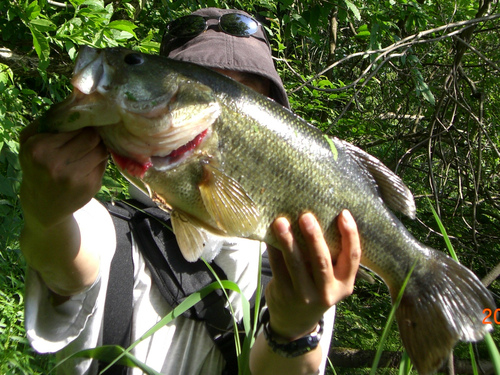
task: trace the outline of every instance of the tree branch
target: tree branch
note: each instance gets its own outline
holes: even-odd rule
[[[0,47],[0,63],[9,67],[15,75],[31,76],[35,76],[39,74],[38,69],[39,61],[38,57],[32,57],[25,55],[21,55],[5,47]],[[47,68],[47,72],[63,74],[71,74],[74,65],[70,62],[59,61],[55,64],[53,59]]]
[[[487,287],[495,280],[500,276],[500,263],[499,263],[481,280],[483,284]]]
[[[464,40],[461,38],[457,36],[453,36],[453,38],[464,45],[468,48],[475,53],[489,65],[499,72],[500,74],[500,67],[490,60],[483,54]]]
[[[313,77],[306,81],[301,78],[303,84],[293,90],[292,93],[297,91],[306,86],[320,91],[329,92],[335,92],[344,91],[353,86],[362,79],[369,70],[365,70],[361,76],[351,85],[335,89],[326,89],[313,86],[310,83],[326,73],[326,72],[343,63],[353,58],[372,55],[378,55],[376,59],[370,64],[370,68],[374,65],[381,59],[385,61],[389,58],[400,57],[402,53],[397,53],[390,55],[393,51],[404,48],[408,49],[417,44],[429,43],[438,41],[452,37],[463,32],[472,26],[482,22],[494,20],[500,18],[500,13],[493,15],[452,23],[435,28],[426,30],[407,37],[393,44],[378,50],[373,50],[354,53],[339,60],[328,66]],[[461,27],[461,29],[450,32],[440,36],[428,39],[422,39],[426,36],[443,31],[456,28]],[[285,61],[285,59],[275,59],[278,61]],[[374,75],[372,73],[366,81]]]

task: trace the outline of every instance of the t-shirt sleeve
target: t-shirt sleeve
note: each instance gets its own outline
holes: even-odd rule
[[[25,325],[28,338],[34,350],[40,353],[51,353],[61,351],[61,355],[97,346],[99,339],[111,260],[114,254],[116,246],[116,236],[113,222],[109,213],[99,202],[93,199],[85,206],[74,214],[79,226],[82,238],[100,255],[100,267],[99,274],[95,282],[84,292],[71,296],[69,300],[57,306],[51,302],[51,293],[37,272],[32,269],[27,269],[25,304]],[[89,364],[81,363],[84,368]]]

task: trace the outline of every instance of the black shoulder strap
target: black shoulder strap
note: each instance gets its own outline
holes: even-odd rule
[[[150,271],[153,279],[165,299],[172,307],[176,307],[188,296],[215,281],[216,277],[209,271],[204,262],[200,260],[192,263],[185,260],[178,246],[174,233],[172,232],[169,214],[161,209],[154,207],[136,211],[131,221],[131,227],[136,241]],[[183,315],[189,318],[201,320],[209,320],[222,329],[227,329],[232,319],[229,313],[224,307],[225,303],[222,290],[218,290],[206,297]],[[227,277],[223,270],[216,264],[210,264],[220,279],[226,279]]]
[[[135,200],[127,203],[117,202],[113,206],[109,203],[105,204],[113,217],[117,233],[117,250],[114,257],[128,255],[131,263],[131,230],[154,281],[164,298],[172,307],[176,307],[188,296],[215,281],[215,277],[202,261],[191,263],[186,261],[183,257],[171,228],[169,214],[157,207],[145,207]],[[192,319],[203,320],[209,333],[221,351],[226,361],[226,367],[223,374],[238,374],[238,369],[234,342],[233,321],[229,311],[225,307],[226,302],[222,290],[216,290],[182,315]],[[107,300],[111,293],[115,296],[110,305],[110,310],[120,310],[127,306],[125,310],[132,309],[133,270],[132,268],[131,285],[124,285],[125,275],[119,270],[114,269],[112,264]],[[123,324],[113,323],[108,328],[105,306],[105,313],[104,338],[108,337],[120,339],[130,330],[131,319],[125,318],[129,325],[126,329]],[[271,271],[266,252],[263,257],[262,268],[262,291],[271,279]],[[227,279],[223,270],[213,262],[211,265],[221,280]],[[117,340],[111,339],[111,341],[103,340],[103,344],[117,344]],[[116,260],[117,264],[116,268],[120,268],[119,264],[124,260]],[[118,285],[119,292],[110,285]],[[251,304],[253,313],[254,302],[252,298]],[[115,319],[123,319],[115,315]],[[114,331],[116,327],[120,332]],[[129,332],[125,336],[130,337]],[[129,342],[124,347],[129,346]]]
[[[108,283],[103,322],[103,345],[119,345],[125,348],[129,346],[130,342],[133,307],[133,295],[134,273],[132,256],[131,235],[129,224],[130,212],[122,208],[113,206],[109,203],[104,203],[105,206],[112,215],[113,222],[115,227],[117,244],[115,254],[112,260],[110,270],[110,275]],[[105,373],[111,375],[119,375],[126,374],[126,366],[114,365]],[[100,371],[105,368],[108,364],[100,362],[99,367]]]

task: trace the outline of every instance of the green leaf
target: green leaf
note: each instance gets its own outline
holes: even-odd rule
[[[422,81],[420,91],[425,99],[432,105],[435,105],[435,98],[431,91],[429,87],[426,83]]]
[[[87,5],[87,6],[96,8],[100,9],[104,9],[104,1],[102,0],[86,0],[82,2],[81,5]]]
[[[0,63],[0,82],[1,82],[5,85],[7,85],[9,82],[14,83],[13,73],[11,69],[6,65]],[[1,146],[0,149],[1,151]]]
[[[15,198],[17,194],[13,188],[13,186],[12,181],[8,178],[0,174],[0,194],[6,197],[13,198]]]
[[[361,20],[361,17],[359,9],[349,0],[344,0],[344,1],[346,5],[353,14],[356,20],[359,21]]]
[[[32,20],[39,16],[41,9],[39,5],[38,4],[37,0],[36,0],[31,3],[25,8],[25,13],[26,17],[30,20]]]
[[[417,94],[422,94],[422,95],[431,105],[435,105],[435,99],[433,94],[426,82],[424,80],[422,75],[418,69],[414,68],[412,70],[414,78],[415,76]]]
[[[33,44],[35,48],[35,50],[41,62],[47,61],[49,59],[50,53],[50,49],[48,41],[46,37],[38,30],[30,26],[30,30],[32,34],[33,38]]]
[[[133,23],[129,21],[123,20],[116,20],[118,21],[113,21],[108,24],[108,27],[111,28],[115,29],[129,32],[135,35],[134,31],[132,31],[138,27]]]
[[[361,25],[357,30],[357,35],[356,33],[355,37],[360,38],[369,38],[371,34],[369,30],[368,31],[368,26],[367,24],[363,24],[365,25]]]
[[[370,49],[373,50],[378,50],[381,48],[380,37],[380,25],[376,22],[372,27],[371,31],[370,40]],[[372,55],[372,61],[375,57],[375,55]]]
[[[337,150],[335,145],[333,141],[329,136],[325,134],[324,137],[326,140],[332,152],[334,160],[337,161],[338,157],[338,150]]]
[[[25,95],[36,95],[38,94],[34,91],[30,89],[22,89],[20,92]]]
[[[9,22],[15,19],[18,15],[15,9],[13,8],[9,8],[7,11],[7,21],[9,21]]]
[[[361,31],[363,32],[359,32],[354,36],[357,38],[367,39],[370,38],[371,33],[368,31]]]
[[[30,21],[31,25],[39,31],[42,32],[46,32],[55,30],[57,28],[55,24],[49,20],[45,19],[38,19],[40,18]]]

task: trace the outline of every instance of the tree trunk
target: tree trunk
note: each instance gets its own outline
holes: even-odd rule
[[[367,350],[343,348],[330,348],[329,357],[334,367],[361,368],[371,368],[376,352],[375,350]],[[379,364],[379,368],[399,368],[403,353],[399,352],[383,351]],[[453,365],[456,375],[465,375],[474,374],[470,360],[463,360],[455,357]],[[494,369],[492,363],[480,359],[478,369],[479,374],[488,375],[494,374]],[[448,367],[446,363],[440,370],[441,373],[448,373]]]

